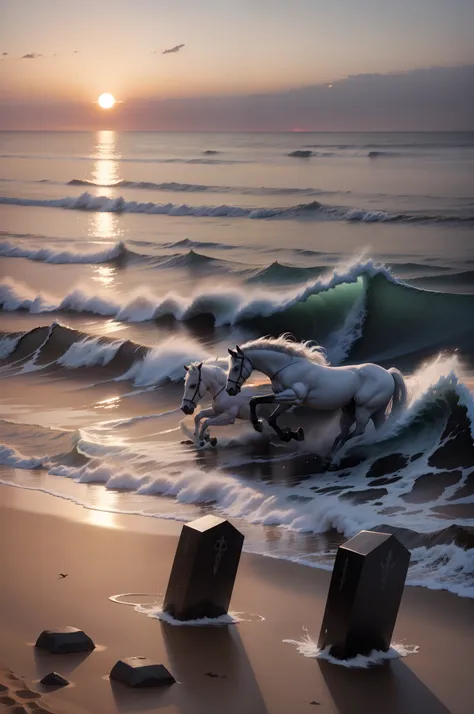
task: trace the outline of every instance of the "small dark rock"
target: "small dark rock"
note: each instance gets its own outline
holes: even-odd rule
[[[220,675],[216,673],[210,672],[208,672],[204,675],[213,678],[226,678],[226,675]]]
[[[408,458],[400,453],[396,453],[380,458],[373,462],[369,470],[366,475],[367,478],[378,478],[397,472],[405,467],[408,462]]]
[[[40,681],[41,684],[48,686],[62,687],[68,685],[69,681],[56,672],[51,672],[44,676]]]
[[[321,703],[317,701],[314,700],[310,702],[310,705],[320,705]]]
[[[95,649],[94,641],[83,631],[69,626],[62,629],[48,630],[44,630],[39,636],[35,646],[52,654],[66,654],[73,653],[90,652]]]
[[[114,666],[110,673],[110,678],[127,686],[134,688],[146,688],[171,685],[176,681],[164,665],[156,663],[149,659],[144,657],[133,657],[122,660],[119,660]]]

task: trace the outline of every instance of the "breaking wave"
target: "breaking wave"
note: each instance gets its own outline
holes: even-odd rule
[[[171,320],[220,327],[239,325],[241,329],[250,329],[252,333],[277,335],[290,329],[297,339],[312,339],[324,345],[333,364],[346,360],[387,362],[402,356],[422,358],[432,350],[457,349],[471,351],[474,346],[474,335],[472,329],[474,295],[434,292],[410,286],[394,277],[387,268],[369,260],[353,264],[312,280],[305,284],[276,291],[269,285],[264,288],[265,278],[270,282],[272,274],[280,272],[280,265],[269,266],[270,275],[253,274],[262,284],[243,287],[206,289],[186,297],[174,292],[160,295],[144,287],[128,294],[106,293],[79,285],[61,297],[40,293],[10,278],[0,283],[0,308],[6,311],[27,311],[34,314],[63,312],[88,313],[109,317],[118,321],[135,322]],[[211,269],[214,260],[192,252],[167,259],[175,265],[187,265],[198,268],[203,261],[207,271],[209,260]]]
[[[268,219],[317,219],[353,222],[378,223],[456,223],[469,224],[474,223],[474,216],[468,215],[460,217],[432,214],[415,214],[401,213],[397,214],[381,211],[323,205],[317,201],[280,208],[250,208],[225,204],[214,206],[209,205],[193,206],[185,204],[162,203],[127,201],[121,196],[116,198],[109,198],[105,196],[95,196],[86,192],[77,197],[66,197],[54,199],[38,199],[0,196],[0,204],[67,209],[119,213],[137,213],[161,215],[215,218],[225,217],[231,218]]]
[[[282,196],[289,195],[314,196],[319,195],[326,195],[347,194],[351,191],[333,191],[315,188],[277,187],[260,187],[217,185],[196,184],[173,182],[163,182],[159,183],[146,181],[138,181],[122,180],[115,183],[99,183],[84,179],[73,179],[66,185],[79,186],[87,186],[103,188],[126,188],[146,190],[154,190],[176,192],[199,193],[209,192],[210,193],[238,193],[246,195]]]
[[[112,245],[99,251],[89,251],[81,252],[74,250],[60,250],[46,247],[40,248],[21,246],[8,241],[2,241],[0,244],[0,256],[5,257],[19,257],[28,259],[34,261],[56,264],[89,264],[113,262],[125,256],[126,252],[125,246],[123,242],[117,242]]]

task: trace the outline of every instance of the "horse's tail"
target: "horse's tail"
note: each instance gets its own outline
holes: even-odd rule
[[[394,416],[406,407],[408,399],[408,391],[405,380],[401,372],[395,368],[390,368],[388,371],[393,377],[395,387],[393,395],[390,416]]]

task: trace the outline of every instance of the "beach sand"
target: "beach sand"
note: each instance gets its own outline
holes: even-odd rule
[[[243,613],[244,622],[226,627],[200,628],[168,625],[108,598],[123,593],[141,593],[136,602],[151,602],[165,591],[181,525],[172,522],[108,514],[91,517],[92,512],[46,494],[2,486],[0,490],[0,660],[6,666],[0,673],[0,712],[44,711],[77,714],[101,714],[157,711],[190,714],[295,714],[315,711],[328,713],[355,714],[366,712],[390,714],[469,714],[472,710],[472,663],[474,656],[474,602],[446,593],[406,587],[393,642],[419,646],[419,653],[363,670],[346,668],[303,656],[284,639],[302,639],[304,626],[317,639],[331,573],[287,562],[246,554],[242,557],[230,610]],[[179,683],[161,690],[134,691],[110,682],[107,675],[119,657],[146,656],[166,665]],[[52,656],[36,651],[33,644],[42,630],[67,625],[83,628],[94,640],[98,648],[89,655]],[[38,680],[50,671],[58,671],[72,683],[66,688],[45,693]],[[42,695],[37,699],[21,693],[28,689]]]

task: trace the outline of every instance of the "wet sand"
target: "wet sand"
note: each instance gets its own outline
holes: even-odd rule
[[[14,704],[0,703],[0,711],[39,711],[18,703],[16,680],[8,679],[9,669],[21,680],[21,688],[41,692],[37,682],[48,671],[58,671],[71,681],[70,687],[43,695],[39,704],[45,711],[99,714],[157,711],[190,714],[297,714],[314,711],[347,714],[382,711],[387,714],[467,714],[472,711],[472,663],[474,655],[474,601],[414,587],[406,588],[393,642],[418,645],[420,653],[366,670],[350,670],[300,655],[294,646],[282,643],[284,639],[302,639],[304,626],[314,638],[318,636],[330,574],[291,563],[243,554],[232,601],[232,610],[246,613],[248,620],[237,625],[217,628],[174,627],[136,612],[132,607],[112,602],[109,597],[122,593],[162,594],[166,587],[180,528],[179,524],[129,516],[114,516],[113,527],[91,525],[90,512],[45,494],[21,494],[21,510],[16,508],[18,488],[0,487],[0,577],[0,659],[7,669],[2,672],[0,698],[14,699]],[[109,682],[108,673],[118,658],[142,654],[166,665],[179,682],[167,689],[135,692]],[[42,629],[67,625],[83,628],[99,646],[89,655],[49,656],[35,651],[33,644]]]

